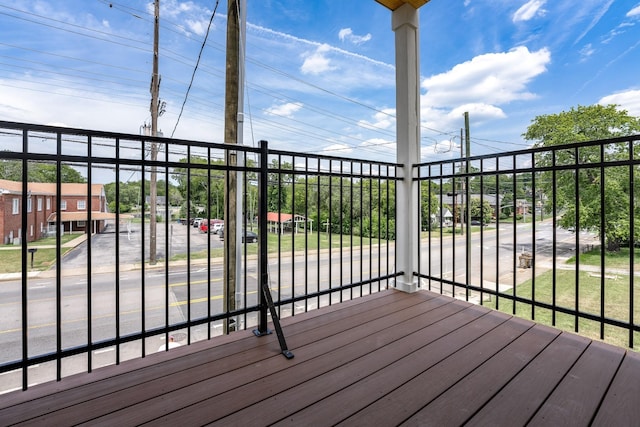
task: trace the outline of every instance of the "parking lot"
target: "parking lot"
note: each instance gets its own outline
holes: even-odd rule
[[[144,248],[144,257],[147,261],[149,257],[149,224],[145,223],[144,234],[142,230],[142,223],[130,223],[125,226],[121,225],[118,235],[114,224],[109,224],[104,233],[93,235],[91,241],[91,255],[94,265],[115,264],[116,256],[116,239],[118,242],[120,264],[138,264],[142,262],[143,256],[143,238],[145,243]],[[217,235],[202,233],[199,229],[189,225],[174,222],[170,223],[157,223],[156,234],[156,254],[159,261],[181,254],[186,254],[189,247],[191,253],[203,251],[210,245],[211,249],[223,248],[223,243]],[[88,244],[86,240],[67,254],[63,261],[65,268],[86,268],[87,262]]]

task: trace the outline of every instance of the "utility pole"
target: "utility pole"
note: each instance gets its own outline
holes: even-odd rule
[[[469,112],[464,112],[466,160],[465,165],[466,176],[464,181],[465,185],[466,211],[466,219],[465,224],[467,229],[466,240],[466,283],[471,283],[471,234],[470,230],[471,212],[471,195],[469,182],[470,164],[470,145]],[[469,291],[467,288],[467,300],[469,295]],[[482,200],[480,202],[482,206]]]
[[[153,67],[151,85],[151,104],[150,108],[151,114],[151,136],[156,138],[157,134],[159,102],[159,90],[160,80],[158,70],[159,21],[159,0],[155,0],[155,6],[153,60]],[[156,165],[151,166],[150,187],[150,237],[149,262],[152,266],[157,263],[157,256],[156,252],[157,238],[156,234],[157,224],[157,216],[156,212],[157,202],[157,176]],[[151,162],[157,161],[158,153],[158,147],[154,140],[151,144]]]
[[[224,142],[230,144],[238,144],[239,81],[240,64],[239,59],[240,42],[239,9],[239,0],[228,0],[226,52],[225,117],[225,123]],[[237,251],[238,244],[237,237],[238,218],[237,213],[238,206],[237,201],[238,171],[229,171],[225,177],[225,226],[224,255],[225,259],[223,272],[225,280],[224,293],[224,311],[232,311],[236,310],[236,283],[238,278],[236,265],[238,260]],[[237,153],[227,149],[226,160],[227,165],[232,167],[238,164]],[[235,329],[225,322],[225,333]]]

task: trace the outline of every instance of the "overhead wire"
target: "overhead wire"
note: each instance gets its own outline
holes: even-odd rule
[[[62,55],[54,54],[50,52],[41,52],[43,53],[62,57],[66,59],[72,59],[78,61],[82,61],[91,63],[95,63],[101,65],[110,66],[114,66],[111,64],[101,64],[97,62],[93,61],[87,61],[83,59],[66,56]],[[32,22],[36,24],[41,24],[51,28],[57,29],[65,31],[69,31],[70,30],[59,27],[51,25],[41,23],[36,21],[30,20]],[[89,36],[86,34],[81,32],[71,31],[72,33],[83,36]],[[113,42],[112,41],[98,37],[92,37],[102,41],[109,42]],[[330,93],[339,96],[339,95],[327,90],[323,90],[327,93]],[[376,151],[368,147],[367,151]],[[145,73],[144,71],[134,70],[135,71]],[[84,28],[88,31],[92,31],[92,29],[88,29]],[[43,18],[47,17],[43,17],[33,14],[31,14]],[[317,88],[322,89],[318,86],[313,85]],[[379,110],[375,110],[383,113],[385,112]],[[272,70],[275,68],[266,67]],[[301,79],[299,79],[300,82],[305,82]],[[110,34],[108,33],[100,32],[103,34]],[[375,108],[368,106],[368,108],[373,108],[374,111]],[[186,58],[184,56],[180,55],[182,58]],[[353,146],[354,149],[358,146]],[[289,74],[284,73],[285,76]],[[357,104],[359,102],[353,101]],[[359,103],[364,106],[365,104]],[[61,22],[60,20],[55,22]],[[345,97],[341,98],[349,99]],[[115,67],[118,68],[123,68],[121,67]],[[202,53],[202,46],[201,51]],[[80,27],[83,28],[85,27]],[[204,42],[203,45],[204,47]],[[260,64],[263,65],[265,64]]]
[[[173,138],[181,117],[190,92],[192,86],[194,81],[195,75],[199,65],[203,51],[207,41],[212,23],[214,19],[219,3],[219,0],[216,0],[216,4],[210,18],[206,33],[199,52],[197,60],[192,73],[190,82],[185,95],[179,115],[171,135],[171,138]]]
[[[106,42],[144,51],[149,50],[127,44],[123,44],[116,40],[111,40],[89,34],[89,32],[128,41],[135,44],[141,44],[146,42],[112,33],[101,31],[72,24],[71,27],[83,31],[77,31],[60,27],[64,25],[68,25],[68,23],[28,12],[22,11],[32,17],[46,19],[59,25],[53,25],[35,20],[8,14],[4,14],[14,18],[19,19],[58,30],[66,31],[80,36],[92,38],[101,42]],[[249,57],[248,61],[261,68],[296,81],[321,92],[366,109],[386,116],[395,120],[395,115],[357,100],[353,99],[317,85]],[[200,63],[206,45],[218,49],[224,49],[221,45],[207,41],[213,18],[219,3],[217,2],[211,17],[204,41],[201,45],[196,65],[193,69],[191,78],[172,136],[175,132],[186,107],[187,98],[198,104],[197,97],[191,95],[196,69],[220,77],[224,76],[222,71],[204,66]],[[353,124],[392,138],[396,134],[388,129],[378,128],[371,124],[364,126],[362,122],[337,115],[332,112],[305,102],[302,107],[307,110],[348,124]],[[337,143],[350,147],[336,150],[358,149],[373,152],[387,152],[383,150],[376,150],[374,146],[362,146],[367,140],[349,135],[341,135],[333,130],[336,135],[347,138],[337,142],[325,137],[319,137],[314,133],[313,138],[329,143]],[[50,52],[39,52],[43,54],[54,55],[61,58],[104,66],[129,72],[146,73],[146,72],[112,64],[106,64],[81,58],[75,58]],[[100,2],[114,8],[119,8],[121,12],[127,13],[136,18],[147,20],[150,15],[147,11],[142,11],[117,3],[98,0]],[[167,29],[191,41],[195,41],[183,27],[165,20],[169,25],[163,25],[162,29]],[[165,50],[171,60],[189,66],[192,60],[180,53]],[[254,132],[251,101],[249,93],[249,87],[260,88],[258,84],[250,84],[245,85],[249,107],[249,116],[251,127],[252,141]],[[311,125],[300,120],[296,120],[291,117],[281,116],[280,119],[293,121],[315,129],[325,131],[326,129]],[[447,132],[421,125],[421,128],[441,135],[451,135],[453,132]],[[281,94],[276,94],[278,99],[287,100],[298,102],[292,97]],[[299,133],[309,138],[312,133],[298,128],[293,133]],[[200,105],[204,107],[210,105],[211,100],[200,100]],[[137,86],[139,80],[122,78]],[[167,79],[178,83],[183,83],[168,76]],[[168,93],[177,93],[177,91],[167,88]],[[270,123],[269,119],[262,119],[262,123]],[[264,92],[273,94],[273,92],[265,88]],[[489,142],[504,143],[500,141],[485,140]],[[492,149],[488,144],[477,143]],[[271,120],[271,126],[283,126],[277,125]],[[20,49],[31,50],[27,48],[12,46]],[[9,44],[0,42],[1,45],[10,46]],[[395,141],[390,141],[388,145],[395,144]],[[7,8],[16,11],[21,10],[14,8]],[[193,106],[190,110],[197,111]],[[65,67],[71,70],[74,68]],[[100,78],[94,81],[101,81]],[[243,39],[242,43],[247,43]],[[206,119],[211,120],[211,116]]]

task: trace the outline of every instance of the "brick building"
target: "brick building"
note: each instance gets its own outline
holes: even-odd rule
[[[98,233],[104,230],[107,219],[113,219],[114,215],[109,213],[103,184],[91,184],[89,197],[89,185],[85,183],[62,183],[60,195],[61,227],[64,232],[87,232]],[[57,211],[58,201],[56,183],[28,183],[26,193],[27,197],[26,214],[26,236],[27,242],[38,240],[55,232],[57,221]],[[0,233],[2,233],[2,244],[20,244],[24,231],[22,227],[24,191],[21,182],[5,180],[0,180]],[[89,217],[89,211],[91,216],[91,223],[88,227]]]

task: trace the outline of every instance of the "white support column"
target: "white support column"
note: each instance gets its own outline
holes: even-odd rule
[[[418,290],[419,279],[413,276],[413,272],[418,270],[418,257],[420,233],[420,216],[418,207],[419,193],[419,184],[412,179],[414,175],[412,165],[420,162],[420,119],[419,58],[419,19],[418,10],[406,3],[392,13],[392,28],[395,33],[396,65],[396,107],[397,129],[397,162],[403,165],[401,171],[402,180],[396,183],[396,259],[397,271],[403,271],[403,275],[396,278],[393,283],[396,289],[408,292],[414,292]]]

